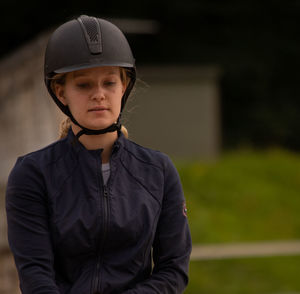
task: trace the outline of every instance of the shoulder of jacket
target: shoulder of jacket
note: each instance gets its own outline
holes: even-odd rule
[[[127,139],[126,142],[124,149],[129,155],[130,156],[143,163],[154,166],[161,169],[165,169],[166,163],[167,165],[170,161],[169,156],[164,153],[160,151],[156,150],[146,147],[140,145],[132,141]]]
[[[30,162],[35,165],[40,166],[45,166],[57,161],[58,160],[64,155],[68,148],[66,143],[66,139],[62,139],[57,141],[56,141],[42,148],[24,155],[18,157],[16,165],[21,165]]]

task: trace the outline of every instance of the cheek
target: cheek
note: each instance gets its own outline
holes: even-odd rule
[[[116,108],[119,113],[121,108],[122,95],[120,96],[119,96],[115,104],[116,104]]]
[[[69,106],[70,105],[82,105],[87,101],[87,97],[86,96],[79,93],[77,92],[79,91],[73,90],[72,89],[66,92],[66,100]]]
[[[122,89],[118,89],[114,94],[114,102],[113,102],[116,107],[118,107],[118,110],[120,110],[122,98],[123,97],[123,93]]]

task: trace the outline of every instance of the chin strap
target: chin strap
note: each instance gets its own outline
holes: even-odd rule
[[[85,134],[86,135],[96,135],[103,134],[109,132],[119,131],[121,128],[121,124],[119,124],[115,123],[110,126],[104,129],[98,130],[85,129],[85,128],[80,131],[76,134],[76,138],[79,139],[79,137]]]
[[[80,127],[82,129],[76,134],[76,138],[78,139],[83,135],[95,135],[104,134],[110,132],[120,131],[121,129],[121,125],[120,121],[121,113],[116,123],[114,123],[108,127],[103,129],[97,130],[89,129],[82,126],[74,119],[72,115],[70,117],[71,121]]]

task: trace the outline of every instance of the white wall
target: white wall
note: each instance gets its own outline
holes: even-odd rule
[[[218,155],[220,147],[219,95],[218,85],[219,71],[213,67],[205,68],[194,66],[168,66],[162,67],[158,66],[144,67],[139,68],[138,74],[142,81],[138,82],[136,88],[136,92],[126,108],[124,121],[124,125],[129,129],[130,138],[143,145],[168,153],[173,157],[210,159],[214,158]]]

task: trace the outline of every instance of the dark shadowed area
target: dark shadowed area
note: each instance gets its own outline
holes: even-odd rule
[[[216,65],[222,69],[222,77],[220,82],[222,98],[221,116],[222,120],[222,142],[225,149],[245,145],[261,147],[280,146],[295,150],[300,150],[300,139],[297,135],[300,130],[300,123],[298,119],[300,112],[300,105],[298,84],[299,80],[298,70],[300,61],[299,54],[300,37],[298,32],[300,9],[300,3],[296,1],[232,1],[189,0],[185,1],[174,0],[154,1],[89,1],[84,3],[80,1],[51,1],[51,6],[48,2],[28,0],[24,1],[1,1],[0,8],[2,12],[1,21],[1,41],[0,56],[4,57],[19,46],[46,30],[50,30],[65,20],[81,14],[88,14],[110,18],[120,21],[132,20],[147,20],[147,23],[127,23],[127,35],[135,53],[137,64],[183,64]]]

